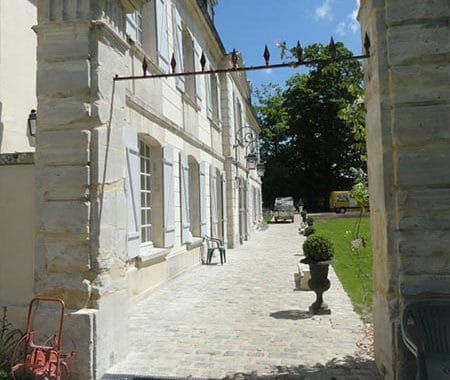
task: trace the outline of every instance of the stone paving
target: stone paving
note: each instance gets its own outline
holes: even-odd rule
[[[299,223],[290,224],[269,224],[266,229],[254,233],[249,241],[239,248],[227,251],[227,264],[200,266],[164,284],[135,306],[131,319],[131,351],[124,361],[109,370],[109,374],[130,374],[152,376],[188,376],[208,378],[266,378],[321,379],[373,379],[377,378],[372,358],[358,355],[356,343],[363,339],[363,323],[355,312],[334,271],[330,271],[331,288],[323,295],[332,311],[331,315],[311,317],[306,310],[315,298],[314,292],[295,291],[294,277],[301,254],[301,247],[304,237],[298,234]],[[121,378],[112,376],[104,378]]]

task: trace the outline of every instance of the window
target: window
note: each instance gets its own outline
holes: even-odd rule
[[[220,120],[220,89],[220,85],[218,76],[216,74],[212,74],[214,75],[211,75],[211,91],[212,109],[212,113],[213,119],[217,121]]]
[[[126,22],[126,32],[130,38],[138,44],[138,45],[143,46],[143,33],[142,10],[139,10],[127,15]]]
[[[186,72],[191,72],[195,70],[194,55],[194,48],[193,41],[189,32],[187,29],[183,29],[182,41],[183,59],[183,67]],[[195,76],[185,76],[185,90],[186,94],[190,96],[195,101],[196,87]]]
[[[151,204],[152,203],[151,196],[151,170],[150,147],[142,141],[139,142],[140,166],[140,184],[141,206],[141,244],[149,243],[152,241]]]

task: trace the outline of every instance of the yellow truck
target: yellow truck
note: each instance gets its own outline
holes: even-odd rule
[[[337,213],[345,213],[349,209],[354,209],[359,208],[359,206],[352,195],[350,190],[346,191],[335,191],[331,192],[330,197],[330,210],[334,210]]]

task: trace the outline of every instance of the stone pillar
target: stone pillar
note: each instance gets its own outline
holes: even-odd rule
[[[400,329],[400,316],[405,301],[419,297],[450,296],[450,240],[448,232],[450,228],[450,131],[449,10],[449,0],[361,0],[360,19],[363,36],[367,33],[371,41],[371,58],[364,62],[366,87],[368,159],[372,240],[373,244],[375,293],[374,298],[375,350],[378,367],[387,379],[415,379],[415,361],[403,344]]]
[[[113,86],[114,74],[129,73],[127,57],[129,47],[124,31],[126,13],[141,5],[143,1],[111,0],[38,0],[38,37],[37,64],[38,130],[36,138],[36,185],[37,199],[36,222],[36,251],[35,294],[62,297],[69,311],[65,332],[73,337],[77,345],[77,361],[70,368],[78,379],[98,379],[104,371],[124,356],[127,351],[127,289],[126,214],[124,190],[125,152],[122,130],[125,120],[126,83]]]

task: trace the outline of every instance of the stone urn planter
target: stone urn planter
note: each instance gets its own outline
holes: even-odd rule
[[[301,262],[309,265],[311,278],[308,283],[309,287],[316,293],[316,299],[313,304],[309,307],[309,311],[313,314],[330,314],[331,311],[323,300],[323,293],[330,288],[330,282],[328,278],[329,265],[333,263],[334,248],[330,240],[320,236],[310,235],[303,244],[303,251],[306,257]]]

